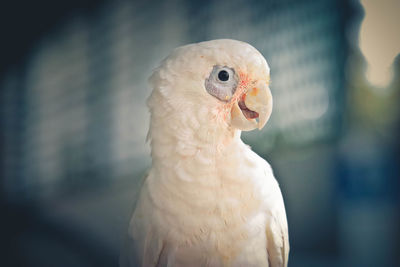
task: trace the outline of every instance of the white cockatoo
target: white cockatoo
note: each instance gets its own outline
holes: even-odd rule
[[[275,266],[287,266],[289,249],[287,221],[284,204],[280,189],[269,164],[240,140],[241,130],[262,129],[271,115],[272,107],[272,98],[269,87],[270,69],[262,54],[249,44],[234,40],[223,39],[191,44],[177,48],[163,61],[150,78],[153,91],[147,102],[152,116],[148,137],[151,142],[152,166],[143,183],[129,227],[128,239],[120,260],[121,266]]]

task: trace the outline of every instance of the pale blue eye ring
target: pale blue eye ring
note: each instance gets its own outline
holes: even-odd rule
[[[231,99],[236,90],[238,83],[238,77],[234,69],[226,66],[215,65],[212,70],[209,76],[205,81],[205,87],[208,93],[213,96],[222,101],[227,102]]]

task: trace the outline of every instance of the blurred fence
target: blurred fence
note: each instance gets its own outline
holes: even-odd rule
[[[263,130],[243,134],[243,138],[258,153],[270,161],[283,191],[289,224],[291,247],[291,266],[394,266],[399,245],[399,151],[396,122],[400,117],[398,102],[399,93],[382,97],[375,96],[363,79],[364,67],[356,48],[358,35],[353,7],[358,1],[262,0],[202,1],[168,0],[137,1],[103,1],[72,13],[53,29],[46,32],[32,44],[29,53],[19,64],[9,67],[0,77],[0,172],[0,200],[26,204],[45,199],[55,200],[39,202],[43,213],[55,217],[61,226],[60,233],[66,225],[74,229],[89,229],[77,239],[88,240],[92,229],[96,244],[111,244],[106,250],[118,253],[119,236],[125,231],[134,183],[126,188],[124,183],[140,176],[150,164],[149,147],[145,142],[149,120],[149,115],[145,103],[150,91],[146,81],[153,69],[175,47],[189,43],[220,38],[233,38],[251,43],[265,56],[271,68],[271,88],[274,99],[274,109],[271,119]],[[399,61],[397,59],[393,89],[399,88]],[[25,236],[18,243],[29,252]],[[95,191],[97,185],[105,185],[106,190]]]
[[[142,171],[150,164],[149,147],[144,143],[149,119],[145,101],[150,92],[146,82],[152,70],[174,47],[188,43],[218,38],[232,38],[249,42],[262,52],[271,66],[272,83],[271,87],[274,98],[274,113],[265,131],[244,134],[245,138],[262,155],[276,147],[305,145],[337,137],[340,131],[344,100],[344,61],[346,53],[343,16],[346,6],[340,1],[211,1],[193,2],[177,1],[109,1],[88,12],[76,13],[54,30],[41,38],[33,46],[30,54],[22,64],[8,70],[3,76],[1,82],[1,124],[3,143],[2,183],[8,199],[20,200],[69,192],[122,177],[130,176]]]

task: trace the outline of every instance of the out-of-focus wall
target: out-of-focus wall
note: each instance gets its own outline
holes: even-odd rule
[[[232,38],[249,42],[263,53],[271,66],[272,90],[274,97],[274,113],[266,129],[261,132],[244,133],[244,137],[260,153],[265,154],[272,149],[284,145],[303,145],[336,137],[340,129],[340,120],[344,98],[343,91],[343,71],[346,46],[344,40],[340,9],[346,7],[333,1],[314,2],[306,1],[255,2],[241,1],[219,2],[207,1],[201,4],[195,2],[175,1],[148,2],[116,1],[103,4],[90,14],[75,14],[59,28],[44,36],[34,45],[29,57],[16,69],[9,70],[2,79],[2,123],[5,130],[6,158],[4,186],[10,198],[21,197],[18,193],[23,190],[26,198],[57,194],[61,191],[75,190],[83,185],[130,176],[149,165],[148,146],[145,141],[149,117],[145,102],[151,90],[147,85],[147,78],[153,69],[174,47],[188,43],[217,38]]]
[[[150,164],[149,147],[145,142],[149,120],[146,99],[151,93],[146,81],[154,67],[175,47],[189,43],[219,38],[232,38],[248,42],[257,48],[266,58],[271,68],[271,88],[274,99],[273,115],[264,130],[243,133],[243,139],[258,153],[270,161],[282,189],[286,205],[290,232],[292,266],[342,266],[346,263],[361,267],[366,262],[392,264],[394,252],[386,248],[396,248],[388,231],[381,235],[380,220],[371,220],[376,216],[389,216],[391,221],[385,229],[394,230],[399,214],[392,211],[398,191],[386,194],[388,186],[398,170],[394,166],[395,152],[377,142],[381,154],[362,150],[372,144],[362,128],[352,127],[360,120],[353,117],[353,110],[362,110],[354,103],[364,98],[350,97],[360,83],[349,83],[355,69],[364,69],[361,63],[348,69],[349,53],[357,53],[347,42],[356,38],[357,31],[349,31],[349,23],[355,16],[349,2],[329,0],[321,1],[296,0],[273,1],[192,1],[174,0],[152,1],[105,1],[89,11],[73,13],[58,26],[41,36],[21,63],[8,69],[0,78],[0,122],[2,133],[1,194],[9,203],[35,203],[51,214],[59,216],[64,224],[75,222],[77,228],[89,229],[98,233],[100,242],[110,239],[114,250],[118,250],[115,234],[128,225],[115,225],[114,218],[130,209],[126,184],[137,190],[137,182]],[[380,257],[375,257],[373,248],[366,246],[368,235],[381,245]],[[377,199],[369,192],[376,187],[382,188]],[[359,180],[360,173],[369,179]],[[363,260],[362,254],[371,255]],[[371,223],[363,224],[363,218]],[[382,207],[389,207],[380,213]]]

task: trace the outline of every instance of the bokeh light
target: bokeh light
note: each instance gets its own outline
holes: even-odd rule
[[[367,79],[375,86],[379,88],[386,88],[392,80],[394,75],[393,64],[394,59],[400,52],[399,16],[400,8],[400,1],[394,0],[384,0],[380,1],[368,0],[360,0],[365,10],[365,15],[361,26],[359,44],[362,52],[368,63],[366,75]]]

